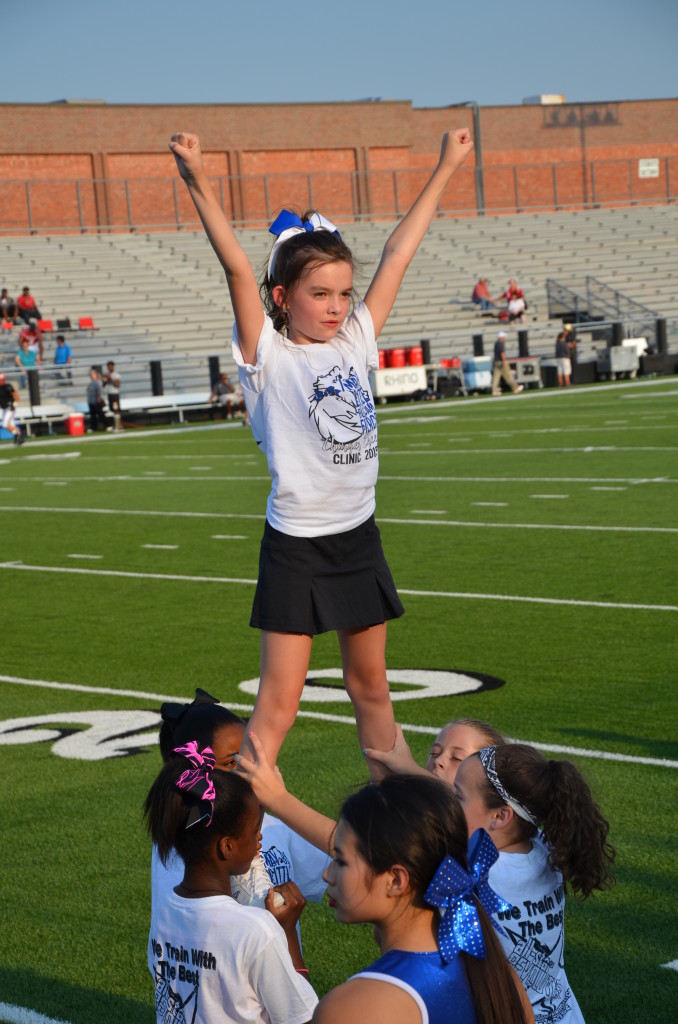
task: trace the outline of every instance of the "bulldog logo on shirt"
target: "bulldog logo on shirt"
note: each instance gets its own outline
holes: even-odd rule
[[[317,377],[314,383],[314,392],[309,398],[309,418],[313,417],[320,435],[323,440],[323,448],[328,449],[334,444],[348,444],[357,440],[364,434],[376,429],[376,413],[369,394],[361,385],[353,366],[345,379],[339,367],[335,366],[328,372]]]

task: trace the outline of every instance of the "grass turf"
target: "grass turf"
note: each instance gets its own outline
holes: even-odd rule
[[[464,670],[498,677],[504,686],[471,694],[397,700],[396,715],[404,723],[434,727],[463,714],[487,719],[511,737],[616,755],[677,761],[675,681],[676,629],[676,384],[670,381],[485,401],[480,398],[381,410],[378,515],[384,546],[408,613],[389,627],[389,669]],[[159,700],[142,694],[189,696],[199,684],[229,703],[251,704],[237,684],[258,674],[258,635],[247,627],[268,483],[265,467],[248,430],[226,428],[145,432],[119,438],[57,440],[0,450],[0,511],[3,542],[3,719],[89,711],[157,710]],[[3,923],[0,939],[0,999],[78,1024],[153,1020],[152,987],[146,966],[150,854],[139,807],[158,766],[158,749],[143,740],[136,755],[87,761],[55,755],[52,739],[0,738],[3,778]],[[662,966],[678,957],[676,844],[667,830],[678,790],[676,767],[573,755],[609,818],[618,855],[616,888],[581,904],[570,898],[566,910],[568,975],[587,1019],[605,1024],[645,1021],[668,1021],[678,993],[677,973]],[[291,789],[326,813],[336,814],[343,796],[366,777],[351,724],[300,717],[282,750],[281,765]],[[325,904],[306,907],[302,924],[307,958],[317,990],[322,993],[374,957],[370,928],[340,928]],[[313,676],[340,665],[335,637],[317,637],[312,658]],[[302,704],[304,709],[349,717],[351,707],[340,701]],[[8,677],[91,687],[98,692],[20,685]],[[425,757],[430,735],[410,733],[414,753]]]

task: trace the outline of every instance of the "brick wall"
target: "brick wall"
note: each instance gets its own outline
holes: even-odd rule
[[[340,220],[359,214],[390,215],[407,209],[436,160],[443,131],[464,124],[473,129],[472,110],[460,107],[413,109],[410,102],[389,101],[381,103],[161,106],[113,106],[92,104],[0,105],[4,130],[0,138],[0,229],[10,231],[84,225],[165,225],[198,223],[167,147],[169,137],[176,129],[195,130],[201,137],[207,167],[228,215],[241,222],[266,222],[282,205],[313,206]],[[519,106],[485,107],[480,110],[486,205],[488,210],[607,202],[662,201],[678,190],[678,99],[608,103],[567,104],[556,107]],[[472,160],[449,185],[440,208],[471,213],[477,204]],[[639,178],[638,159],[659,159],[658,178]]]

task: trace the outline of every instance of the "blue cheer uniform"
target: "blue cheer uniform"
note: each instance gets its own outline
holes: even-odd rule
[[[416,952],[392,950],[353,977],[357,979],[366,978],[377,980],[397,986],[410,995],[419,1007],[423,1024],[476,1024],[476,1016],[463,965],[459,955],[446,965],[438,952]]]

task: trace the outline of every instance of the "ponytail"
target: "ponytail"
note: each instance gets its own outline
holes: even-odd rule
[[[549,848],[549,861],[552,869],[561,871],[565,885],[585,898],[595,889],[602,890],[611,887],[610,865],[614,862],[615,850],[608,840],[609,824],[600,811],[583,776],[571,762],[564,760],[547,760],[540,752],[524,744],[509,744],[495,747],[496,774],[504,793],[503,797],[485,775],[483,796],[488,807],[499,807],[506,803],[506,794],[530,813],[533,822],[516,815],[514,819],[518,840],[530,839],[536,836],[540,825]]]
[[[171,852],[174,848],[186,864],[195,864],[205,859],[212,844],[221,836],[228,835],[235,837],[240,835],[252,802],[255,798],[250,784],[236,773],[217,770],[210,773],[214,789],[214,798],[211,823],[206,816],[196,821],[195,807],[200,803],[200,794],[177,786],[190,763],[182,756],[173,756],[163,767],[148,793],[144,807],[147,830],[157,848],[161,862],[165,865]]]
[[[490,919],[480,902],[476,898],[476,906],[481,925],[486,953],[485,959],[479,959],[462,952],[461,957],[474,1006],[477,1024],[526,1024],[525,1010],[518,989],[519,982],[509,963]]]

